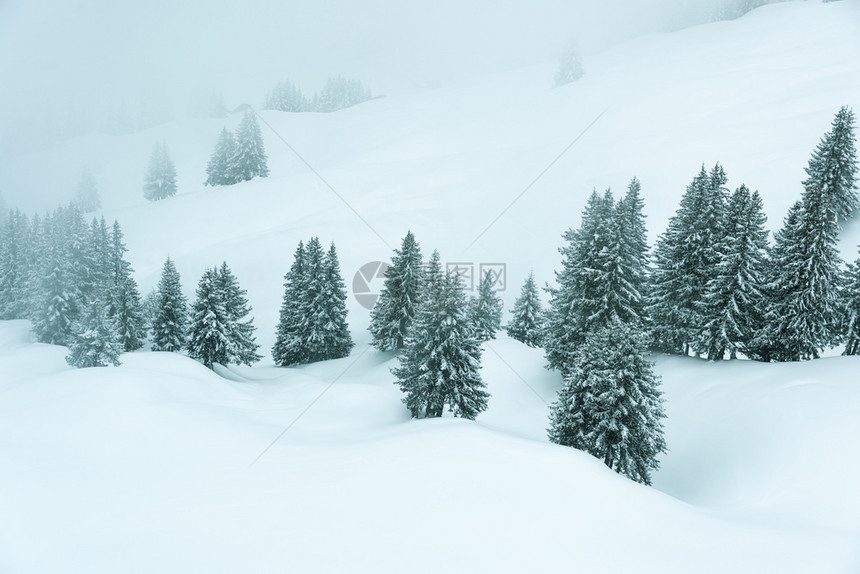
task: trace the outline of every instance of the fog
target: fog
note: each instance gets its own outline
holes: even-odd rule
[[[204,2],[86,0],[75,2],[41,2],[6,0],[0,4],[0,77],[3,83],[0,149],[5,153],[55,141],[69,135],[102,128],[111,114],[147,111],[165,116],[187,114],[216,94],[222,94],[228,108],[244,102],[259,106],[268,90],[279,80],[290,79],[307,92],[315,91],[329,75],[342,74],[359,78],[379,93],[400,85],[421,85],[553,59],[572,38],[586,53],[632,35],[682,26],[702,19],[710,4],[701,0],[612,0],[608,1],[534,0],[436,0],[430,3],[413,0],[320,0],[315,2],[211,0]]]

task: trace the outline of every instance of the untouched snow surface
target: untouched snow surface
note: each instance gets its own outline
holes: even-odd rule
[[[351,297],[349,321],[358,346],[349,358],[291,369],[276,369],[268,357],[257,367],[208,370],[183,356],[145,352],[123,355],[121,368],[73,370],[63,362],[67,349],[33,343],[27,322],[0,322],[0,572],[276,572],[293,571],[860,572],[860,499],[855,483],[860,467],[853,446],[860,443],[860,360],[840,356],[802,364],[771,365],[656,357],[667,398],[667,453],[651,489],[624,480],[587,455],[546,442],[547,408],[561,384],[557,374],[544,370],[542,352],[502,337],[485,345],[483,376],[493,397],[478,421],[410,421],[389,371],[394,357],[367,348],[368,312]],[[120,220],[143,293],[155,285],[166,255],[175,259],[189,297],[203,269],[226,260],[248,292],[263,353],[273,342],[282,286],[296,243],[314,235],[337,244],[346,283],[365,262],[385,259],[410,228],[427,254],[438,247],[445,262],[507,263],[507,309],[532,267],[539,282],[551,281],[563,230],[576,225],[591,188],[622,190],[635,174],[642,182],[652,240],[660,233],[701,163],[723,162],[733,188],[742,183],[761,191],[773,230],[799,194],[808,156],[842,104],[860,111],[860,1],[777,3],[733,21],[637,39],[591,58],[581,81],[553,91],[551,63],[432,89],[394,89],[384,98],[333,114],[261,113],[272,176],[225,188],[204,188],[205,166],[220,129],[239,120],[182,120],[124,137],[86,137],[36,155],[0,158],[6,200],[26,210],[54,207],[60,189],[72,196],[82,164],[94,167],[107,218]],[[142,179],[152,144],[165,140],[179,169],[179,196],[149,205],[142,197]],[[843,254],[853,260],[860,237],[860,223],[843,230]],[[535,178],[593,121],[593,126],[535,183]],[[312,172],[278,138],[286,139],[317,172]]]
[[[488,411],[475,423],[449,418],[411,422],[388,372],[391,356],[370,349],[346,359],[295,369],[237,369],[217,375],[184,357],[162,353],[131,353],[119,369],[73,370],[63,364],[64,349],[31,343],[26,322],[0,322],[0,370],[10,374],[0,387],[0,443],[5,461],[0,471],[0,570],[7,572],[171,572],[396,571],[767,572],[853,572],[860,566],[858,504],[853,482],[859,464],[841,451],[860,439],[860,424],[852,407],[860,403],[860,391],[850,375],[859,362],[837,357],[806,365],[716,365],[693,359],[659,359],[670,409],[667,439],[671,447],[655,490],[631,483],[582,452],[545,443],[546,406],[538,395],[549,397],[559,388],[554,375],[541,370],[539,353],[507,338],[490,342],[483,374],[493,395]],[[530,389],[502,362],[501,357],[529,381]],[[289,426],[277,442],[256,459]]]

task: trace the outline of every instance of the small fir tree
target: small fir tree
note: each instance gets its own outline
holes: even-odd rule
[[[531,272],[520,290],[520,295],[516,300],[513,308],[511,322],[505,327],[509,336],[531,347],[541,346],[542,336],[542,324],[543,314],[533,272]]]
[[[152,341],[151,350],[156,351],[178,352],[186,347],[187,341],[188,317],[188,310],[187,301],[181,290],[180,276],[173,261],[168,257],[163,267],[157,293],[157,310],[152,327]]]
[[[237,143],[232,133],[225,126],[220,134],[214,150],[207,167],[206,172],[208,177],[204,185],[214,186],[231,185],[237,183],[236,174],[236,170],[233,163],[237,152]]]
[[[229,337],[232,343],[231,347],[233,351],[228,361],[240,364],[251,365],[262,358],[255,351],[260,347],[255,343],[253,318],[247,318],[251,311],[246,295],[246,290],[241,289],[236,278],[224,261],[218,272],[218,281],[217,288],[224,302],[230,328]]]
[[[476,337],[481,343],[495,338],[495,333],[500,327],[503,307],[503,303],[493,287],[494,283],[492,273],[488,270],[479,282],[477,297],[470,299],[469,314]]]
[[[245,114],[236,132],[235,141],[236,145],[227,171],[229,179],[234,182],[248,181],[256,177],[266,177],[270,174],[267,165],[267,157],[264,149],[261,131],[255,113],[249,109]]]
[[[223,295],[219,287],[220,281],[218,269],[212,268],[205,271],[199,282],[196,294],[196,300],[192,308],[190,333],[187,346],[189,357],[200,360],[207,368],[213,369],[214,364],[227,365],[235,354],[234,342],[231,336],[233,328],[229,314],[225,306]]]
[[[145,198],[151,201],[155,201],[174,196],[177,191],[177,177],[175,165],[170,157],[167,147],[163,141],[154,145],[145,177],[143,189]]]
[[[558,64],[557,70],[553,82],[553,87],[559,87],[573,82],[581,78],[583,74],[583,69],[581,57],[575,43],[570,43],[562,54]]]

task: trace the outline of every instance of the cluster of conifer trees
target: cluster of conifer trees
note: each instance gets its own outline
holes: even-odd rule
[[[488,393],[480,375],[481,343],[495,337],[501,321],[502,303],[495,291],[489,273],[481,279],[477,297],[467,298],[458,277],[451,273],[443,273],[438,252],[434,252],[425,266],[420,248],[412,233],[408,231],[399,250],[395,250],[378,300],[371,313],[370,331],[373,345],[383,351],[396,351],[400,365],[392,371],[401,389],[405,394],[404,402],[414,417],[441,417],[446,408],[456,416],[472,419],[487,408]]]
[[[265,105],[266,109],[288,112],[332,112],[350,107],[372,99],[371,89],[364,87],[359,80],[349,79],[342,76],[329,77],[321,90],[308,99],[299,88],[289,81],[279,82],[267,96]]]
[[[267,177],[269,173],[261,131],[255,113],[251,110],[247,110],[244,115],[236,131],[235,135],[226,128],[223,128],[207,167],[206,172],[208,177],[204,184],[211,186],[231,185],[259,177]]]
[[[31,219],[17,211],[11,211],[3,227],[0,243],[0,319],[31,319],[36,337],[40,342],[70,346],[69,362],[76,366],[97,366],[117,363],[120,353],[139,349],[145,341],[145,327],[137,285],[132,276],[132,269],[124,257],[126,249],[119,224],[108,227],[104,219],[94,219],[88,226],[76,202],[43,217],[35,216]]]

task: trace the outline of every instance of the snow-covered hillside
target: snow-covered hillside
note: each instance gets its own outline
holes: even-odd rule
[[[860,468],[850,449],[860,441],[858,366],[856,358],[834,357],[804,364],[709,363],[692,359],[657,357],[667,399],[667,453],[650,489],[623,479],[583,453],[546,442],[547,413],[561,380],[545,369],[542,353],[504,337],[485,346],[483,376],[492,395],[488,410],[473,423],[453,419],[410,421],[391,376],[392,356],[368,348],[368,311],[351,298],[349,322],[357,345],[350,358],[291,369],[275,369],[268,355],[258,367],[211,371],[179,355],[141,352],[125,355],[120,368],[73,370],[64,363],[65,348],[34,344],[24,321],[0,324],[0,572],[259,572],[308,571],[857,572],[860,567],[860,498],[852,481]],[[143,293],[155,285],[165,257],[174,258],[190,296],[203,269],[226,260],[248,293],[265,354],[273,343],[284,278],[297,243],[314,235],[337,244],[346,283],[365,262],[385,260],[410,228],[427,254],[438,247],[444,262],[506,264],[508,309],[531,268],[539,283],[552,280],[563,231],[574,226],[592,188],[622,190],[634,175],[641,180],[652,240],[662,231],[686,186],[702,165],[724,164],[732,188],[744,183],[761,192],[772,230],[800,194],[806,160],[841,105],[860,110],[860,1],[775,3],[735,20],[635,39],[588,59],[582,80],[551,90],[552,62],[440,87],[392,89],[382,98],[332,114],[261,113],[271,176],[224,188],[204,188],[205,166],[220,129],[240,119],[177,121],[128,136],[83,137],[39,154],[0,158],[6,201],[28,211],[53,207],[62,188],[70,199],[83,164],[93,167],[108,218],[120,220]],[[165,140],[178,167],[179,195],[149,204],[140,189],[151,148]],[[860,222],[843,230],[843,254],[855,259]]]

